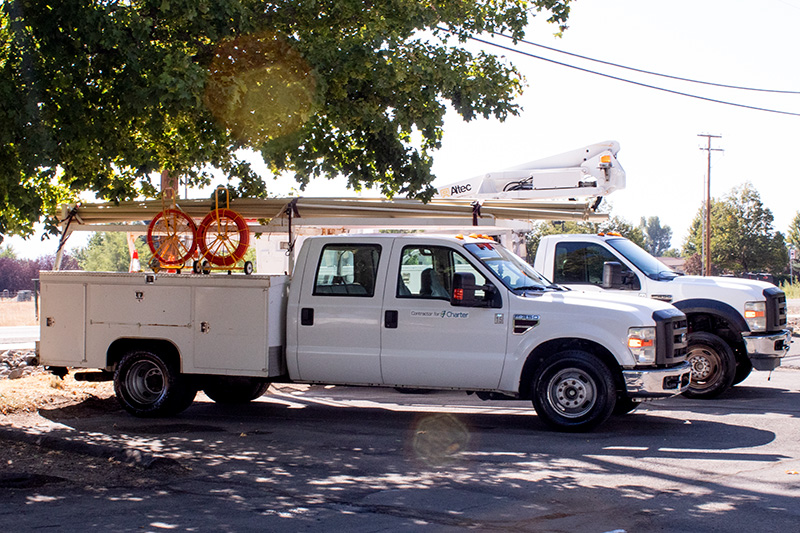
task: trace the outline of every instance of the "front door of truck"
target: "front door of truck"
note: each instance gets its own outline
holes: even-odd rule
[[[619,262],[622,266],[622,272],[623,286],[617,290],[638,291],[642,288],[639,277],[630,267],[626,261],[600,244],[589,242],[567,241],[556,243],[553,281],[556,283],[580,290],[603,290],[603,270],[605,262]]]
[[[457,272],[474,274],[477,286],[487,284],[487,278],[458,251],[446,246],[408,244],[399,249],[396,245],[389,267],[382,328],[381,364],[384,384],[396,386],[450,387],[482,389],[493,389],[498,386],[505,358],[507,321],[504,308],[468,307],[454,307],[450,302],[453,274]]]
[[[381,266],[388,254],[379,243],[355,242],[351,240],[331,241],[316,241],[311,243],[303,278],[297,319],[297,361],[300,380],[334,383],[381,384],[380,359],[380,340],[385,271]]]

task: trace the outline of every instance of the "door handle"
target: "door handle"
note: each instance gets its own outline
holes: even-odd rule
[[[314,308],[301,308],[301,325],[306,326],[312,326],[314,323]]]
[[[394,310],[385,310],[385,327],[389,329],[396,329],[398,326],[398,311]]]

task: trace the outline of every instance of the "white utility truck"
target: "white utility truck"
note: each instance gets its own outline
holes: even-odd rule
[[[640,401],[677,395],[687,388],[691,371],[686,358],[686,316],[670,305],[652,300],[570,292],[550,284],[519,258],[491,239],[478,236],[435,236],[419,234],[366,234],[312,237],[303,242],[291,280],[287,275],[198,275],[190,274],[42,272],[40,362],[58,374],[70,367],[97,370],[75,374],[81,380],[113,379],[117,397],[125,409],[136,416],[172,415],[189,407],[199,389],[217,402],[246,403],[262,395],[271,381],[458,390],[477,393],[483,399],[531,399],[539,418],[556,429],[578,431],[594,428],[614,413],[631,412]]]
[[[688,359],[693,368],[691,385],[685,395],[698,398],[715,397],[746,378],[752,369],[771,370],[779,366],[789,349],[792,331],[787,328],[786,298],[782,291],[771,283],[730,277],[705,277],[680,275],[632,242],[618,234],[566,234],[544,236],[538,244],[533,267],[551,281],[574,289],[625,293],[667,302],[684,312],[688,320]]]

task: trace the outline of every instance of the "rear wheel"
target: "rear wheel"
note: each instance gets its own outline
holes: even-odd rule
[[[122,407],[135,416],[150,417],[173,415],[185,410],[194,400],[197,390],[190,378],[181,374],[176,364],[150,351],[142,350],[130,352],[123,357],[114,374],[114,385],[116,396]]]
[[[547,424],[555,429],[565,431],[588,431],[598,426],[607,420],[614,410],[616,398],[613,376],[605,364],[592,354],[578,350],[569,350],[557,354],[544,363],[535,374],[532,386],[533,404],[538,416]]]
[[[682,394],[691,398],[706,399],[713,398],[723,393],[731,387],[735,378],[736,361],[733,351],[719,336],[706,332],[695,332],[688,335],[688,350],[687,359],[692,365],[691,381],[687,390]]]
[[[214,376],[206,379],[203,385],[203,392],[216,403],[227,404],[240,404],[247,403],[260,397],[266,392],[269,386],[269,382],[254,378],[230,376]]]

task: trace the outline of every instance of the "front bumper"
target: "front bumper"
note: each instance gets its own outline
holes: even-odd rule
[[[757,370],[772,370],[781,365],[781,360],[789,351],[791,340],[791,330],[786,329],[776,333],[749,335],[743,337],[748,356],[753,366]]]
[[[650,398],[664,398],[674,396],[682,393],[689,387],[692,365],[687,361],[675,367],[664,369],[642,369],[622,370],[628,397],[645,399]]]

